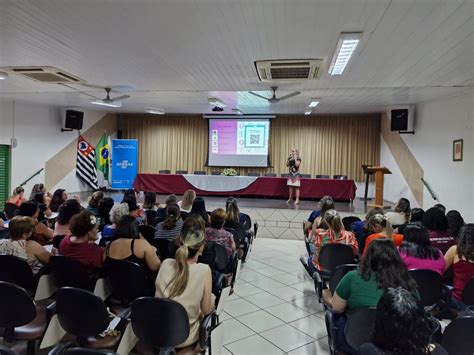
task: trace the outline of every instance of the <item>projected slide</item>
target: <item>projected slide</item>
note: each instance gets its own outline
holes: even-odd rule
[[[268,163],[268,147],[270,128],[270,121],[267,119],[209,119],[209,166],[219,166],[236,167],[240,166],[251,167],[266,167]]]

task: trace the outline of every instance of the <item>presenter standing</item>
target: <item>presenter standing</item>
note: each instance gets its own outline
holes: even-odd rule
[[[295,192],[296,199],[295,200],[295,204],[299,204],[300,190],[300,185],[301,183],[299,171],[301,164],[301,159],[298,152],[297,148],[292,148],[287,161],[286,165],[289,170],[289,174],[287,182],[289,189],[289,199],[285,202],[291,203],[293,199],[293,192]]]

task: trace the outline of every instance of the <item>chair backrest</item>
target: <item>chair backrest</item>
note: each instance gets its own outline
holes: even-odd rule
[[[318,180],[318,178],[323,179],[330,179],[330,175],[324,175],[318,174],[315,176]]]
[[[4,346],[1,346],[0,344],[0,355],[16,355],[16,353],[12,350]]]
[[[186,170],[176,170],[176,174],[188,174],[188,171]]]
[[[470,279],[470,281],[466,284],[462,294],[462,299],[463,303],[469,306],[470,305],[474,305],[474,277]]]
[[[236,244],[238,244],[240,240],[240,236],[238,232],[235,229],[227,227],[224,227],[225,230],[231,233]]]
[[[164,170],[159,170],[159,174],[170,174],[171,172],[171,171],[167,169],[162,169]]]
[[[245,220],[243,224],[244,229],[247,231],[252,229],[252,223],[251,219],[249,215],[241,212],[240,214],[245,217]]]
[[[194,171],[194,175],[206,175],[206,172],[204,171]]]
[[[247,176],[259,177],[260,175],[260,173],[258,172],[249,172],[248,171]]]
[[[264,176],[267,177],[275,177],[278,175],[275,173],[264,173]]]
[[[126,304],[138,298],[146,295],[147,283],[146,273],[140,265],[126,260],[116,260],[107,258],[104,266],[107,277],[107,280],[113,296],[119,299]]]
[[[211,175],[221,175],[221,172],[217,170],[215,170],[211,172]]]
[[[166,239],[159,238],[155,238],[149,243],[152,245],[158,250],[160,257],[162,261],[168,258],[174,258],[169,248],[170,247],[170,243],[174,242]]]
[[[91,276],[87,268],[78,261],[69,257],[63,256],[51,256],[49,263],[52,275],[57,288],[66,287],[75,287],[90,290],[94,289],[95,281]]]
[[[374,327],[376,314],[376,308],[360,308],[354,310],[347,315],[347,320],[344,331],[345,337],[348,344],[353,348],[357,350],[361,345],[369,341],[370,343]]]
[[[89,291],[77,288],[69,287],[63,287],[56,291],[56,312],[62,328],[68,333],[80,337],[94,336],[102,332],[107,329],[109,322],[109,314],[104,303],[100,298]]]
[[[288,178],[289,176],[289,174],[288,173],[284,173],[280,175],[282,178]]]
[[[10,220],[18,214],[19,208],[18,206],[12,203],[5,203],[4,210],[4,212],[7,218]]]
[[[215,243],[214,247],[216,251],[216,257],[217,255],[215,267],[218,271],[224,271],[226,268],[229,262],[229,258],[227,253],[227,249],[223,245],[216,243]]]
[[[190,330],[188,316],[183,306],[176,302],[168,299],[149,297],[143,297],[138,299],[132,304],[131,313],[131,321],[133,331],[140,341],[147,345],[155,348],[162,347],[174,347],[185,341],[189,335]]]
[[[304,178],[311,178],[311,174],[301,174],[301,177]]]
[[[153,225],[153,222],[156,217],[157,213],[155,210],[147,210],[145,211],[147,222],[149,225]]]
[[[347,216],[342,218],[342,222],[344,226],[344,229],[348,231],[351,231],[351,227],[353,223],[361,221],[361,220],[359,217],[355,216]]]
[[[211,269],[215,270],[216,269],[217,259],[218,258],[216,249],[215,245],[217,244],[214,242],[210,241],[206,243],[206,244],[202,254],[198,259],[198,262],[201,263],[209,265]]]
[[[338,266],[345,264],[349,264],[353,263],[354,259],[352,248],[348,245],[340,243],[329,243],[331,244],[326,244],[321,248],[318,260],[318,263],[327,271],[332,272]]]
[[[156,231],[154,227],[150,225],[140,225],[139,227],[139,231],[142,236],[148,241],[150,241],[155,237],[155,233]]]
[[[181,219],[184,221],[187,217],[189,213],[185,211],[181,211]]]
[[[36,288],[36,281],[32,271],[30,267],[27,262],[15,256],[11,255],[0,255],[0,281],[4,281],[13,283],[27,290],[31,294],[33,294]]]
[[[36,308],[31,297],[25,289],[10,282],[0,281],[0,293],[1,297],[0,306],[0,328],[5,328],[10,329],[28,324],[30,322],[36,317]]]
[[[335,175],[334,174],[333,179],[346,180],[347,180],[348,176],[346,175]]]
[[[245,238],[246,232],[244,226],[239,222],[229,221],[231,222],[225,222],[224,227],[225,228],[231,228],[235,230],[238,234],[239,235],[239,239],[234,241],[237,243],[237,241],[240,243],[242,243]]]
[[[442,299],[443,287],[443,281],[441,275],[437,272],[432,270],[418,269],[412,269],[414,270],[409,270],[410,274],[416,282],[418,291],[420,295],[420,301],[423,306],[429,306],[433,305],[437,303]]]
[[[467,315],[465,316],[461,316],[453,320],[446,328],[442,336],[441,345],[447,350],[448,354],[473,354],[474,346],[474,337],[471,335],[474,334],[474,315]]]
[[[58,235],[54,236],[52,241],[53,245],[56,249],[59,249],[59,247],[62,241],[65,237],[65,235]]]
[[[155,227],[156,227],[156,225],[160,223],[161,222],[162,222],[167,218],[163,217],[155,217],[152,221],[151,225]]]
[[[67,355],[116,355],[117,353],[111,350],[105,349],[91,349],[87,348],[73,347],[75,348],[70,348],[65,350],[62,354]]]
[[[329,282],[329,289],[333,295],[340,281],[348,272],[356,269],[357,268],[357,264],[343,264],[345,265],[340,265],[335,268],[331,274],[331,276]]]

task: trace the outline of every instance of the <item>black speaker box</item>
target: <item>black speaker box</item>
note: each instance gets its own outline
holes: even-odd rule
[[[408,122],[409,110],[407,109],[394,109],[390,111],[391,117],[391,131],[407,131],[408,129]]]
[[[83,126],[83,119],[84,113],[80,111],[71,110],[67,110],[66,113],[65,127],[66,129],[70,129],[81,130]]]

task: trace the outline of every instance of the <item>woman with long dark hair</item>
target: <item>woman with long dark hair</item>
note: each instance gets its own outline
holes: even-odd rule
[[[183,223],[181,217],[181,210],[177,204],[170,204],[167,208],[166,212],[167,214],[165,221],[158,223],[156,227],[155,238],[174,240],[180,233]]]
[[[70,235],[71,233],[69,226],[70,221],[73,216],[78,214],[82,211],[82,207],[78,201],[74,199],[68,199],[60,206],[58,212],[58,216],[55,224],[54,235]]]
[[[210,224],[210,222],[209,215],[206,210],[205,201],[202,197],[196,197],[194,201],[190,212],[189,215],[196,214],[200,215],[203,219],[207,228]]]
[[[145,211],[149,210],[156,211],[157,209],[156,193],[154,192],[146,192],[145,195],[144,201],[143,208]],[[153,221],[147,221],[150,223]]]
[[[449,227],[447,218],[444,211],[438,207],[432,207],[425,212],[423,216],[422,223],[428,230],[431,243],[433,246],[439,248],[444,254],[452,245],[456,244],[454,235],[449,231],[448,227]]]
[[[405,198],[401,198],[397,203],[393,211],[386,213],[387,218],[392,226],[398,227],[400,225],[407,223],[410,219],[411,209],[409,200]]]
[[[52,212],[58,212],[59,206],[64,203],[67,199],[68,197],[66,191],[63,189],[57,189],[53,194],[53,195],[49,203],[49,207]]]
[[[431,246],[428,231],[426,228],[418,224],[407,224],[404,233],[404,240],[399,248],[400,255],[404,263],[408,269],[427,269],[435,271],[442,275],[445,267],[445,261],[442,252],[438,249]]]
[[[450,210],[446,215],[447,220],[448,224],[448,229],[453,235],[457,240],[457,238],[460,230],[465,224],[465,222],[462,216],[459,211],[455,210]]]

